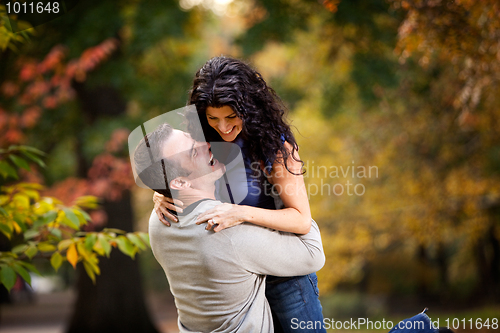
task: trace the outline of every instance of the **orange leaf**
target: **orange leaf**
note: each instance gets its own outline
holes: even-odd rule
[[[72,243],[69,247],[66,254],[68,262],[76,269],[76,266],[78,258],[78,254],[76,248],[75,243]]]

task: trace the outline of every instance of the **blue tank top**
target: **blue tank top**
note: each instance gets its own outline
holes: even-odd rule
[[[233,192],[244,189],[245,186],[248,192],[244,198],[237,200],[236,204],[268,209],[276,209],[274,198],[271,196],[269,187],[264,186],[265,176],[260,166],[260,162],[251,161],[250,155],[248,149],[245,144],[243,139],[238,138],[233,142],[240,147],[243,158],[245,175],[246,179],[246,183],[231,183],[230,186]],[[231,177],[231,173],[243,172],[240,168],[227,169],[227,175],[229,179],[233,178],[238,179],[244,179],[245,177]],[[220,185],[221,187],[226,185],[224,178],[221,178]],[[221,196],[221,200],[228,202],[232,201]],[[270,163],[266,163],[266,168],[270,169]]]

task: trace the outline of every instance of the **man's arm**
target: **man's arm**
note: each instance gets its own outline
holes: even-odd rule
[[[325,256],[323,250],[319,228],[316,223],[312,221],[310,232],[304,235],[298,235],[276,231],[247,223],[238,226],[238,230],[234,230],[231,239],[234,249],[243,267],[253,273],[278,276],[293,276],[310,274],[317,271],[322,268],[325,262]]]

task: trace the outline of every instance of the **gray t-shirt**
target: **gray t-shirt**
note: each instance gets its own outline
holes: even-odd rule
[[[265,296],[265,275],[286,276],[294,276],[310,274],[322,268],[325,261],[320,234],[317,224],[313,220],[311,230],[307,235],[298,236],[294,234],[281,232],[246,223],[229,228],[217,233],[205,230],[206,224],[195,225],[196,216],[222,203],[214,200],[204,200],[187,208],[187,214],[179,217],[179,223],[172,223],[170,227],[163,226],[153,210],[149,223],[149,231],[151,247],[154,255],[166,273],[178,312],[180,332],[274,332],[270,308]]]

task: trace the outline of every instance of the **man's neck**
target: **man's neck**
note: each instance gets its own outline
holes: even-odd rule
[[[192,188],[179,191],[178,199],[183,202],[184,206],[185,207],[186,207],[198,201],[205,199],[211,199],[215,200],[215,196],[214,194],[215,190],[215,186],[214,186],[209,189],[208,188],[204,189],[196,189]]]

